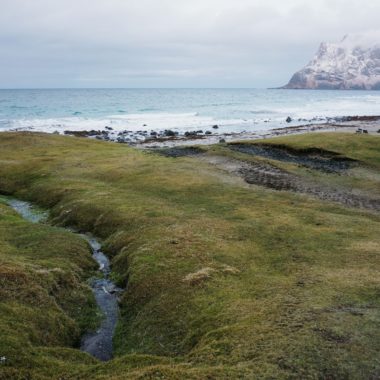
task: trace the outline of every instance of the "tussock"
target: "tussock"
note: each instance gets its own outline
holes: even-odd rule
[[[211,278],[213,274],[217,273],[216,269],[211,268],[209,267],[205,267],[193,273],[188,274],[183,280],[186,283],[193,286],[198,285]]]

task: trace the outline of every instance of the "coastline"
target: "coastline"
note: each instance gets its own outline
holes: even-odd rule
[[[380,116],[345,116],[347,117],[333,118],[326,122],[295,125],[291,125],[279,128],[273,128],[266,131],[218,133],[218,126],[213,126],[213,134],[201,131],[196,131],[179,134],[170,130],[167,130],[149,135],[147,131],[139,131],[134,135],[135,139],[125,139],[119,132],[116,136],[112,134],[112,129],[108,128],[100,131],[65,131],[65,135],[80,137],[94,138],[123,144],[127,144],[142,149],[149,149],[168,148],[180,146],[203,145],[211,145],[221,143],[248,140],[264,139],[283,136],[319,132],[340,132],[357,133],[380,134]],[[143,139],[137,139],[138,136]]]
[[[349,116],[323,119],[323,121],[312,119],[311,120],[301,119],[296,121],[289,118],[288,126],[271,128],[267,130],[251,132],[219,132],[219,125],[214,125],[206,131],[200,130],[187,131],[181,133],[173,130],[167,129],[160,131],[155,131],[141,130],[133,132],[128,130],[120,131],[115,130],[111,127],[107,126],[99,130],[65,130],[61,133],[57,131],[50,133],[83,138],[87,138],[124,144],[141,149],[155,149],[197,145],[210,145],[248,140],[268,139],[269,138],[318,132],[332,132],[363,133],[376,135],[380,134],[380,116],[364,115],[360,116]],[[15,128],[17,129],[1,130],[1,132],[42,132],[37,130]],[[301,121],[308,124],[295,124]]]
[[[179,146],[202,145],[210,145],[227,142],[250,140],[264,139],[283,136],[321,132],[340,132],[357,133],[380,134],[380,117],[372,120],[367,120],[368,116],[363,116],[354,121],[352,120],[333,123],[313,124],[301,125],[278,128],[271,129],[265,132],[252,132],[230,133],[225,133],[208,136],[197,136],[196,138],[176,137],[164,139],[157,141],[152,140],[131,144],[136,147],[148,149],[163,148],[167,148]]]

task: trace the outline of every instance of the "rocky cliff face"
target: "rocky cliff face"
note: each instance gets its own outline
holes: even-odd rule
[[[350,89],[373,90],[380,90],[380,39],[373,35],[371,36],[346,36],[340,43],[322,43],[317,53],[307,66],[295,73],[288,84],[282,88],[295,89]]]

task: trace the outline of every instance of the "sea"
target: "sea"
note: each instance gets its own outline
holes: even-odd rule
[[[24,130],[62,133],[66,130],[103,130],[107,127],[117,131],[155,131],[172,130],[181,133],[198,130],[210,130],[217,125],[219,133],[242,132],[260,132],[292,125],[323,122],[329,119],[345,116],[380,115],[380,92],[361,91],[288,90],[266,89],[45,89],[7,90],[0,90],[0,131],[11,130]],[[292,119],[291,123],[285,122],[288,117]]]

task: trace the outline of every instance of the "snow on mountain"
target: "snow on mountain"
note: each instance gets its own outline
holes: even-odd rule
[[[351,89],[374,90],[380,90],[380,33],[372,33],[364,35],[347,35],[338,43],[322,43],[313,59],[301,70],[295,73],[287,85],[282,88],[295,89]]]

